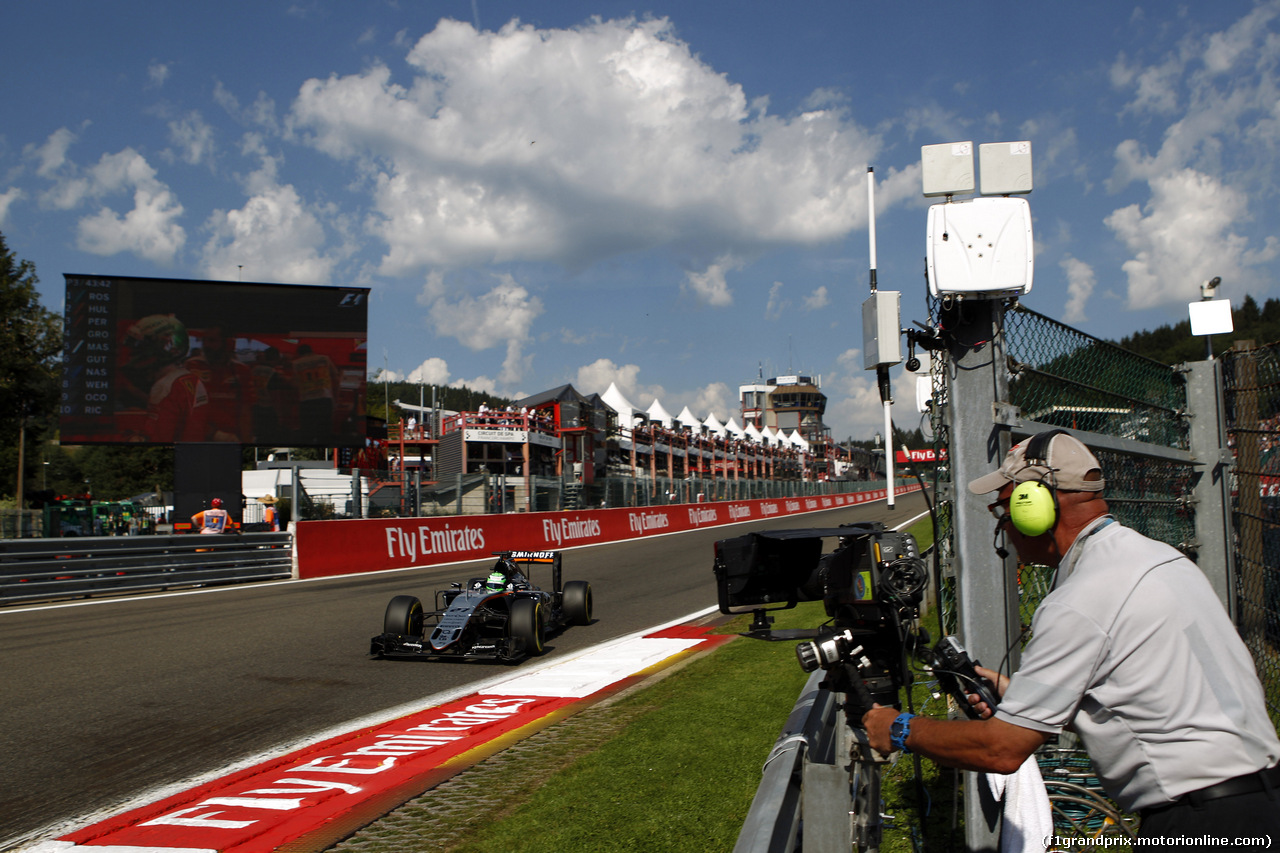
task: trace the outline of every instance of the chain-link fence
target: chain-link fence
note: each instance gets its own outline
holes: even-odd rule
[[[1185,373],[1091,336],[1019,306],[1006,315],[1006,343],[1010,375],[1009,400],[1030,421],[1167,447],[1189,450]],[[1107,479],[1107,503],[1117,520],[1147,536],[1172,545],[1194,557],[1195,529],[1194,504],[1189,498],[1194,466],[1140,455],[1096,449]]]
[[[1128,351],[1016,304],[1005,314],[1003,327],[1008,378],[1006,404],[1029,422],[1140,443],[1185,450],[1189,449],[1185,372]],[[1195,556],[1196,522],[1190,487],[1196,472],[1192,464],[1133,452],[1103,449],[1100,442],[1092,442],[1107,479],[1107,500],[1113,514],[1125,525]],[[931,409],[931,421],[937,453],[945,455],[952,440],[946,408],[947,358],[935,357],[932,363],[934,400],[943,402]],[[1020,607],[1026,625],[1047,588],[1047,583],[1035,580],[1038,567],[1023,567]],[[952,518],[945,505],[939,519],[940,557],[949,558]],[[941,594],[945,627],[954,630],[954,589],[945,582]],[[940,468],[936,476],[943,482],[949,481],[947,468]],[[941,302],[934,302],[934,312],[941,310]]]
[[[1259,347],[1240,345],[1222,356],[1228,438],[1234,458],[1232,493],[1232,524],[1236,547],[1236,588],[1238,621],[1241,632],[1255,659],[1273,719],[1280,723],[1280,341]]]

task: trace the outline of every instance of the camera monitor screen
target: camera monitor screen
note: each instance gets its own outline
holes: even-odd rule
[[[286,285],[75,275],[67,274],[64,359],[60,425],[63,444],[220,442],[261,445],[343,447],[364,445],[368,288]]]
[[[718,557],[716,570],[718,577],[722,612],[728,608],[770,606],[787,607],[803,600],[814,600],[800,590],[809,580],[820,558],[823,546],[820,537],[774,538],[755,533],[717,542],[716,548]]]
[[[833,528],[793,529],[765,531],[717,541],[715,570],[721,612],[732,613],[734,608],[793,607],[797,602],[825,600],[834,586],[843,598],[851,594],[853,602],[876,600],[872,572],[865,562],[868,538],[880,534],[884,528],[878,521]],[[842,545],[833,552],[824,555],[824,541],[838,538]]]

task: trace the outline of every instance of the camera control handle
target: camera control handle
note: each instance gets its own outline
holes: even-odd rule
[[[979,718],[979,712],[969,700],[969,694],[975,694],[994,711],[1000,700],[995,685],[989,680],[979,675],[975,667],[980,663],[970,657],[965,649],[954,636],[946,636],[934,648],[934,672],[943,688],[953,696],[961,710],[971,718]]]

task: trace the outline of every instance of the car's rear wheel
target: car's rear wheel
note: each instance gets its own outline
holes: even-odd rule
[[[544,636],[543,613],[540,600],[528,598],[523,598],[513,601],[509,618],[509,633],[512,638],[523,640],[527,654],[538,655],[544,651]]]
[[[585,581],[570,581],[564,585],[563,600],[564,612],[569,623],[576,625],[587,625],[591,623],[593,602],[590,584]]]
[[[384,632],[396,635],[422,637],[424,613],[421,602],[417,597],[406,595],[394,596],[388,605],[384,619]]]

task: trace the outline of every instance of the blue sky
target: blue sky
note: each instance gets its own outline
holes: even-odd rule
[[[928,200],[921,195],[920,146],[939,143],[1031,140],[1034,161],[1035,285],[1024,304],[1094,335],[1110,339],[1184,319],[1202,281],[1218,274],[1231,301],[1279,297],[1276,157],[1280,134],[1280,2],[943,4],[839,2],[563,2],[270,0],[174,3],[50,1],[8,4],[0,131],[0,227],[13,253],[36,264],[46,306],[61,311],[64,273],[371,286],[370,366],[427,383],[461,383],[513,397],[570,382],[588,394],[615,382],[633,404],[726,419],[737,413],[737,387],[759,373],[821,375],[834,436],[866,438],[883,423],[874,375],[862,369],[860,305],[868,293],[866,167],[875,167],[879,288],[903,291],[903,325],[926,318],[923,264]],[[899,425],[914,426],[912,379],[895,368]]]

